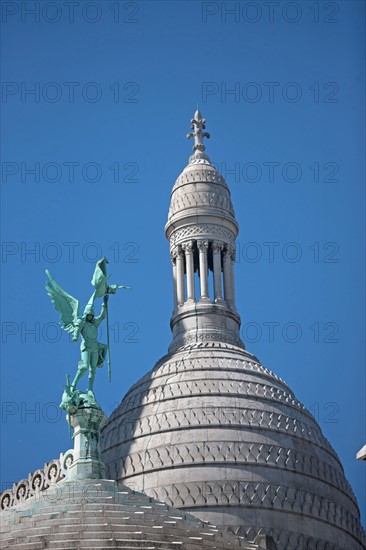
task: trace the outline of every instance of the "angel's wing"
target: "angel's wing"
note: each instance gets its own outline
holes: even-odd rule
[[[74,329],[78,319],[80,316],[79,305],[79,301],[67,293],[53,278],[48,270],[46,271],[49,281],[46,281],[46,289],[56,310],[61,314],[60,324],[63,329],[71,333]]]

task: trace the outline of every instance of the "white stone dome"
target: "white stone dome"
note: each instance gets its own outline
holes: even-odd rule
[[[288,386],[246,350],[240,338],[240,317],[236,309],[234,276],[235,242],[238,230],[227,184],[204,152],[205,120],[197,110],[192,121],[195,152],[174,185],[165,233],[169,240],[173,274],[174,308],[170,323],[173,335],[168,354],[159,361],[154,368],[130,389],[102,432],[102,449],[109,476],[149,495],[252,540],[259,534],[271,536],[279,550],[362,550],[366,542],[355,497],[346,479],[339,459],[314,418],[295,397]]]
[[[132,387],[112,415],[102,434],[103,459],[107,466],[109,476],[149,495],[252,540],[260,533],[272,536],[279,550],[362,550],[366,542],[355,497],[345,477],[339,458],[323,434],[315,419],[296,398],[284,382],[260,364],[256,358],[241,348],[217,342],[205,345],[193,345],[162,358],[155,367]]]
[[[203,215],[216,216],[219,218],[227,218],[237,229],[237,223],[235,219],[234,211],[231,200],[230,191],[224,178],[219,172],[211,163],[206,155],[197,156],[193,155],[190,159],[189,163],[184,169],[177,179],[173,188],[171,195],[171,200],[166,228],[174,227],[179,220],[193,216]]]

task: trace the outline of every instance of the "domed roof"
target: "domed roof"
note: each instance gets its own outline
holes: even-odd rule
[[[240,317],[236,308],[234,274],[236,239],[238,230],[227,185],[204,152],[205,120],[197,110],[192,121],[194,152],[189,163],[174,185],[165,233],[169,240],[173,274],[174,308],[170,323],[173,335],[169,351],[152,370],[131,388],[102,431],[102,455],[110,476],[155,498],[243,536],[251,542],[259,533],[273,537],[278,550],[362,550],[366,542],[355,497],[346,479],[339,459],[314,418],[297,399],[289,387],[246,350],[240,338]]]
[[[255,357],[241,348],[220,343],[191,345],[161,359],[154,368],[134,385],[114,412],[102,434],[102,455],[110,476],[140,490],[152,497],[226,528],[251,540],[259,533],[272,535],[279,550],[305,549],[310,550],[361,550],[366,542],[355,497],[345,477],[339,458],[322,433],[315,419],[296,398],[283,381],[259,363]]]
[[[176,229],[194,222],[199,217],[202,222],[206,219],[213,223],[222,223],[237,236],[238,232],[238,225],[236,221],[229,188],[224,178],[210,160],[206,153],[203,138],[209,138],[210,134],[204,131],[206,122],[197,108],[191,123],[192,133],[187,134],[187,138],[194,138],[193,155],[189,158],[189,162],[177,179],[172,191],[168,219],[165,229],[168,240]]]
[[[111,548],[123,550],[134,548],[158,550],[164,548],[177,547],[183,550],[198,550],[204,547],[220,550],[255,550],[260,548],[256,545],[249,545],[243,539],[220,532],[215,526],[209,525],[188,514],[180,512],[163,503],[159,502],[125,487],[118,486],[115,481],[88,479],[71,482],[64,481],[54,485],[36,497],[31,497],[25,501],[1,512],[1,549],[39,550],[46,548],[53,550],[67,549],[74,550],[97,548],[102,549]]]
[[[184,169],[177,179],[173,188],[171,195],[171,199],[166,229],[173,225],[179,220],[197,215],[204,215],[217,216],[218,218],[227,217],[236,227],[237,225],[231,200],[230,191],[224,178],[219,172],[211,163],[206,155],[193,155],[190,159],[189,163]]]

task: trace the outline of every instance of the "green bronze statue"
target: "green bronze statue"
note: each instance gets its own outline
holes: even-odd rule
[[[77,319],[75,327],[73,331],[73,342],[77,342],[80,334],[81,338],[81,360],[78,364],[78,369],[70,388],[73,392],[79,381],[86,372],[89,372],[88,393],[91,397],[95,397],[93,391],[96,369],[103,366],[107,350],[107,345],[97,342],[98,328],[106,316],[108,300],[108,294],[105,294],[101,312],[99,316],[95,317],[93,305],[93,295],[91,299],[92,303],[87,304],[82,317]]]
[[[109,379],[111,375],[110,354],[108,322],[108,300],[110,294],[115,294],[118,288],[130,289],[130,287],[119,285],[108,285],[106,270],[107,259],[103,257],[97,264],[91,281],[95,289],[84,310],[81,315],[79,301],[65,291],[55,280],[46,269],[46,273],[49,279],[46,283],[46,289],[56,310],[61,314],[60,325],[66,331],[72,334],[72,342],[77,342],[81,336],[81,359],[78,364],[77,372],[71,384],[68,376],[60,407],[73,414],[79,406],[99,406],[94,396],[94,385],[96,369],[102,367],[108,352],[108,367]],[[98,329],[105,318],[107,318],[107,331],[108,345],[97,342]],[[80,380],[88,371],[88,389],[85,393],[76,389]],[[95,299],[103,297],[102,309],[99,316],[95,317],[94,304]]]

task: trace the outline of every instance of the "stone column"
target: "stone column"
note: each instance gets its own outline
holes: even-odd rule
[[[177,277],[177,301],[178,305],[182,305],[184,302],[184,253],[180,246],[177,251],[176,263]]]
[[[213,262],[214,284],[214,295],[215,301],[222,301],[222,294],[221,273],[221,253],[223,246],[223,244],[219,242],[213,242]]]
[[[185,253],[186,264],[187,284],[187,300],[194,301],[195,299],[194,276],[193,248],[193,242],[189,242],[182,245],[182,247]]]
[[[100,429],[107,423],[107,418],[101,409],[93,407],[87,407],[85,408],[78,408],[75,413],[68,416],[70,424],[74,429],[74,460],[67,472],[67,479],[105,479],[106,473],[104,464],[101,459],[100,444]]]
[[[232,257],[231,259],[232,251],[232,247],[229,247],[225,250],[224,255],[223,269],[224,273],[224,298],[228,305],[231,306],[233,305],[233,288],[232,265]]]
[[[231,291],[231,296],[232,306],[234,309],[236,308],[235,303],[235,293],[234,272],[234,268],[236,256],[236,252],[235,247],[231,248],[229,252],[230,258],[230,279],[231,285],[230,283]]]
[[[197,245],[199,250],[199,264],[200,286],[200,300],[209,300],[208,291],[208,270],[207,259],[208,241],[197,241]]]
[[[172,252],[171,255],[172,266],[173,274],[173,288],[174,308],[174,313],[177,309],[178,302],[177,297],[177,270],[176,259],[177,255],[176,252]]]

